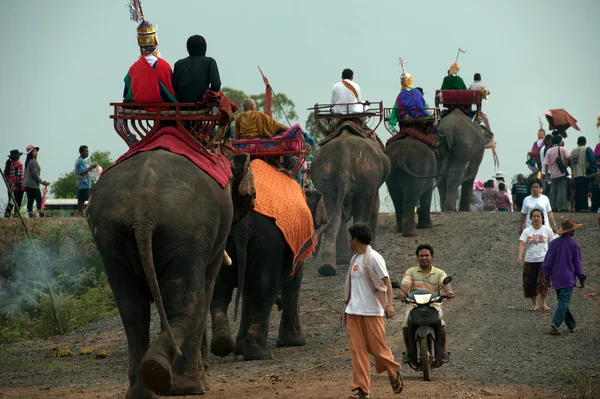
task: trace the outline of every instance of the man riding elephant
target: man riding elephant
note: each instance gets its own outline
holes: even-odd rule
[[[468,90],[462,78],[458,74],[460,68],[457,63],[453,63],[450,68],[449,73],[444,79],[440,90]]]
[[[246,98],[242,103],[242,105],[244,112],[240,114],[235,118],[234,129],[234,137],[236,140],[240,139],[263,138],[270,138],[284,132],[290,128],[276,121],[261,111],[257,111],[257,107],[255,101],[250,98]]]

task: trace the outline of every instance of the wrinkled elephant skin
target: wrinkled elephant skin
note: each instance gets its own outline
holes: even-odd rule
[[[396,230],[406,236],[414,236],[414,210],[419,202],[418,228],[427,228],[432,227],[430,212],[432,194],[434,181],[431,176],[435,175],[437,167],[437,161],[433,150],[427,145],[409,136],[393,142],[385,149],[391,163],[391,172],[387,179],[386,184],[394,205],[396,217]],[[414,175],[429,176],[420,178]]]
[[[379,189],[390,173],[390,161],[379,144],[372,140],[359,137],[346,130],[319,149],[312,162],[310,173],[315,188],[322,193],[328,218],[328,222],[320,239],[320,249],[321,265],[318,272],[324,276],[335,276],[337,263],[349,263],[350,255],[346,225],[351,219],[354,223],[361,222],[368,223],[372,228],[375,236],[379,207]]]
[[[129,357],[128,362],[129,387],[126,397],[131,399],[157,397],[154,393],[171,395],[200,394],[207,390],[205,370],[206,346],[202,344],[207,322],[207,313],[233,216],[232,192],[254,199],[253,182],[248,156],[235,156],[234,165],[242,164],[242,169],[250,175],[234,174],[232,182],[225,190],[186,158],[163,150],[155,150],[139,153],[106,171],[95,185],[87,211],[87,220],[102,259],[109,282],[115,297],[127,336]],[[161,315],[161,308],[167,322],[161,324],[161,334],[151,342],[149,337],[150,305],[153,299]],[[251,179],[250,191],[238,193],[240,181]]]
[[[299,303],[300,289],[303,273],[303,261],[297,267],[292,277],[293,254],[283,234],[273,220],[252,210],[245,218],[233,225],[227,243],[227,251],[232,259],[232,266],[221,268],[216,283],[211,305],[212,327],[211,352],[218,356],[226,356],[232,352],[243,355],[244,360],[260,360],[271,358],[271,351],[268,347],[269,319],[277,294],[281,291],[282,312],[277,342],[277,346],[299,346],[307,344],[300,325],[299,314]],[[240,328],[235,343],[231,336],[227,313],[235,286],[237,288],[236,309],[241,291],[242,307]],[[307,199],[313,218],[315,228],[325,221],[324,208],[318,192],[307,192]]]
[[[460,109],[453,109],[450,114],[441,120],[438,129],[442,136],[438,146],[439,156],[439,167],[443,172],[438,182],[438,188],[443,211],[456,211],[456,200],[458,187],[462,185],[459,211],[470,211],[473,183],[483,158],[486,146],[493,138],[491,134],[481,128],[479,124],[466,115]]]

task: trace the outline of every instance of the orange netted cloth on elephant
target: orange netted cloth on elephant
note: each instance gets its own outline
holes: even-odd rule
[[[254,211],[265,216],[275,219],[276,226],[281,230],[294,256],[294,271],[297,264],[305,259],[313,252],[316,245],[316,240],[311,212],[307,204],[305,195],[303,190],[297,182],[260,159],[256,159],[251,162],[252,172],[254,176],[256,195]]]

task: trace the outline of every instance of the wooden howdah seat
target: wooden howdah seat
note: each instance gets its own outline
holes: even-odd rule
[[[326,136],[334,132],[337,126],[346,121],[351,120],[358,121],[369,136],[375,136],[375,131],[382,121],[383,115],[383,102],[367,102],[335,104],[315,104],[313,108],[309,108],[306,110],[312,110],[317,128]],[[362,105],[364,112],[356,113],[350,113],[350,106]],[[334,107],[345,107],[347,112],[340,113],[332,111]],[[370,127],[364,122],[367,120],[375,121],[375,127]]]
[[[390,134],[393,136],[397,134],[405,128],[411,127],[420,131],[424,134],[434,134],[433,131],[435,123],[439,120],[440,116],[439,110],[434,108],[421,108],[431,115],[428,117],[413,117],[409,115],[397,118],[397,125],[390,125],[389,121],[393,108],[384,108],[384,125]],[[417,108],[405,108],[402,110],[406,111],[417,110]],[[401,111],[397,109],[398,114]]]
[[[114,128],[117,133],[127,144],[130,148],[135,146],[144,139],[148,139],[162,127],[167,126],[176,126],[178,130],[189,135],[205,147],[218,144],[223,138],[230,124],[219,125],[219,110],[218,103],[208,105],[195,103],[109,103],[113,108],[113,114],[109,116],[114,122]]]

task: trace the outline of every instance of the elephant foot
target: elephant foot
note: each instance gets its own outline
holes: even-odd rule
[[[403,237],[413,237],[418,235],[413,231],[405,231],[402,233]]]
[[[283,347],[302,346],[306,345],[306,339],[303,333],[295,333],[293,334],[288,334],[282,335],[280,334],[277,340],[276,345],[279,347]]]
[[[141,371],[145,385],[154,392],[158,394],[168,393],[171,389],[173,385],[173,381],[172,368],[169,361],[163,356],[150,350],[144,357],[141,364]]]
[[[334,276],[336,275],[336,269],[335,265],[329,263],[325,263],[319,267],[318,271],[320,275],[325,277]]]
[[[402,233],[402,226],[398,225],[396,225],[396,233]]]
[[[213,334],[211,341],[211,345],[210,350],[213,354],[220,357],[224,357],[228,355],[233,352],[234,348],[234,343],[232,337],[228,334],[222,333]]]
[[[429,222],[419,222],[416,227],[420,229],[434,228],[433,223]]]
[[[173,376],[173,386],[167,394],[173,396],[190,395],[201,395],[205,393],[209,390],[206,373],[198,370],[190,373],[187,371],[182,375],[177,374]]]
[[[236,339],[235,345],[233,351],[235,355],[242,355],[244,352],[244,348],[245,344],[244,343],[244,339]]]
[[[126,399],[158,399],[158,395],[157,395],[149,389],[142,383],[140,383],[129,387],[126,394]]]
[[[263,360],[268,359],[272,359],[272,351],[267,348],[263,348],[255,346],[251,346],[245,345],[243,351],[243,357],[245,361]]]

